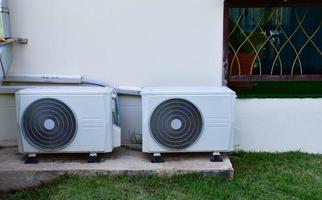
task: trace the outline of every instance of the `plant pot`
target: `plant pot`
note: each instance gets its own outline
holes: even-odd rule
[[[256,53],[246,53],[242,52],[244,53],[237,53],[237,55],[233,61],[234,56],[234,54],[229,54],[229,71],[230,75],[251,75],[252,66],[253,62],[256,57]],[[239,68],[238,59],[240,64],[240,70]],[[232,63],[233,62],[233,65]]]
[[[242,52],[244,53],[237,53],[237,55],[234,60],[234,54],[229,54],[228,58],[229,60],[229,75],[232,76],[250,76],[252,75],[251,71],[253,66],[253,62],[256,58],[256,53],[246,53]],[[230,81],[228,85],[234,89],[250,89],[254,87],[254,83],[250,81]]]

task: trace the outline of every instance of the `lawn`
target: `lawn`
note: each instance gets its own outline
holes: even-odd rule
[[[210,177],[202,177],[195,175],[170,177],[137,177],[115,176],[81,177],[65,176],[60,178],[53,183],[49,185],[30,190],[14,193],[7,197],[8,199],[41,200],[88,199],[196,199],[302,199],[322,199],[322,156],[304,154],[295,152],[293,153],[271,154],[265,153],[247,153],[241,152],[230,155],[236,170],[234,180],[229,181]]]

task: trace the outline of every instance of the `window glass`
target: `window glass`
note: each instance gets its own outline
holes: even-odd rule
[[[228,72],[230,76],[251,75],[311,75],[322,74],[322,7],[283,7],[279,8],[230,8],[229,13],[229,68]]]

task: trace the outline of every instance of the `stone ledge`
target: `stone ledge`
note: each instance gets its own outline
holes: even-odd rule
[[[234,171],[228,155],[223,155],[224,159],[223,163],[214,163],[210,162],[210,154],[188,153],[190,154],[170,154],[164,155],[166,162],[159,164],[153,164],[150,162],[151,156],[138,151],[121,148],[116,149],[113,153],[100,155],[103,159],[102,163],[91,164],[87,164],[87,154],[65,154],[43,155],[39,155],[39,164],[31,165],[24,164],[24,155],[18,154],[16,146],[9,148],[4,148],[0,150],[0,157],[1,161],[0,170],[0,191],[5,191],[18,190],[38,186],[42,184],[47,183],[62,175],[67,174],[82,176],[109,175],[138,175],[147,176],[151,175],[164,176],[168,176],[190,174],[198,174],[202,175],[220,177],[232,180]]]

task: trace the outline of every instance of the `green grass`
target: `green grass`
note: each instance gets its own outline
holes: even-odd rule
[[[256,82],[254,88],[250,89],[241,89],[235,90],[239,98],[271,98],[322,98],[322,82]]]
[[[231,181],[210,177],[203,177],[195,175],[170,177],[138,177],[116,176],[81,177],[67,176],[61,177],[53,183],[39,188],[18,192],[7,197],[12,200],[18,199],[29,200],[56,200],[75,199],[76,200],[105,199],[198,199],[202,200],[207,199],[307,199],[311,200],[318,199],[322,199],[322,156],[304,154],[295,152],[293,153],[273,154],[265,153],[246,153],[242,152],[231,155],[235,170],[235,178]]]

